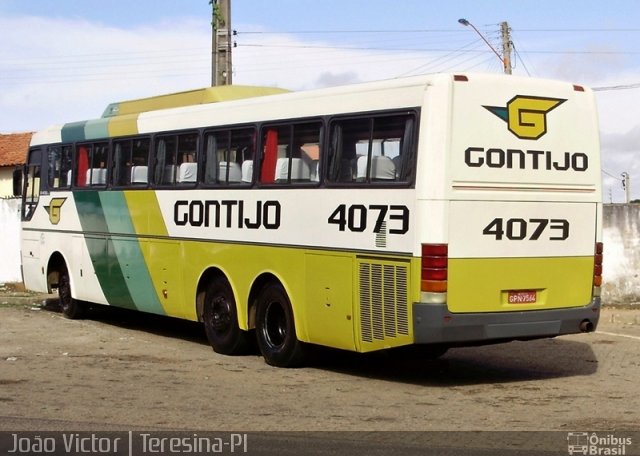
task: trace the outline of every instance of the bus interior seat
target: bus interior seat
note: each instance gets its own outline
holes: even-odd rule
[[[106,168],[88,168],[86,174],[86,181],[87,185],[102,185],[106,184]]]
[[[380,180],[395,180],[396,176],[396,170],[392,159],[386,156],[373,156],[370,174],[371,179]],[[362,156],[358,158],[357,165],[357,180],[365,180],[367,175],[368,156]]]
[[[242,182],[242,173],[241,168],[239,164],[234,162],[220,162],[219,167],[219,177],[220,181],[224,182],[227,178],[227,166],[228,168],[228,182]]]
[[[253,160],[245,160],[242,164],[241,173],[242,177],[241,178],[242,182],[249,183],[253,182],[252,181],[253,171]]]
[[[291,181],[310,181],[310,170],[309,165],[300,158],[291,158],[291,172],[290,177]],[[287,181],[289,162],[289,158],[279,158],[276,163],[276,168],[275,177],[276,181],[285,182]]]
[[[131,171],[131,184],[148,184],[148,167],[139,165],[137,166],[132,166]]]
[[[178,178],[178,182],[183,183],[192,183],[197,181],[197,163],[193,162],[185,162],[180,165],[179,169]]]

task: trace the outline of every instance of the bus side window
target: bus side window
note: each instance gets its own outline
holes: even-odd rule
[[[131,144],[131,140],[125,140],[123,141],[114,141],[113,145],[112,162],[111,171],[112,169],[111,180],[113,186],[127,186],[130,182],[130,166]]]
[[[364,156],[368,155],[370,131],[370,119],[351,119],[335,122],[331,127],[331,131],[329,155],[329,172],[327,178],[328,181],[338,183],[348,183],[356,181],[358,158]]]
[[[197,167],[198,137],[198,133],[183,133],[185,134],[169,135],[159,138],[156,149],[154,168],[154,183],[158,185],[169,185],[195,183],[197,179]],[[185,175],[180,176],[180,168],[183,163],[193,163],[194,165],[185,166],[182,170]],[[191,166],[191,170],[187,171]]]
[[[50,146],[47,151],[48,159],[48,185],[50,189],[58,188],[60,183],[59,179],[60,175],[61,159],[61,146]]]
[[[206,134],[205,141],[204,183],[210,185],[246,185],[252,182],[253,164],[255,152],[255,130],[251,128],[239,128],[239,129],[215,131]]]
[[[263,157],[261,166],[260,179],[261,183],[271,184],[275,182],[276,166],[278,158],[278,130],[275,128],[266,129],[263,139]]]
[[[83,144],[77,146],[76,157],[76,166],[75,183],[77,187],[96,186],[104,186],[107,182],[108,143],[93,143],[91,144]]]
[[[144,185],[148,184],[148,166],[150,139],[144,138],[127,139],[114,141],[113,146],[111,173],[111,182],[113,186]]]
[[[68,188],[71,186],[72,182],[73,149],[71,145],[62,146],[60,170],[59,179],[59,188]]]
[[[23,184],[22,199],[22,220],[25,221],[31,220],[39,201],[41,175],[40,177],[42,153],[39,149],[34,149],[29,151],[28,162],[25,168],[26,174]]]
[[[83,187],[87,185],[86,177],[87,171],[89,168],[89,149],[86,145],[82,145],[77,147],[76,156],[76,164],[75,185],[79,187]]]
[[[291,184],[319,182],[320,139],[322,131],[322,123],[317,121],[310,121],[269,127],[264,130],[263,137],[263,155],[261,164],[260,181],[264,184]]]
[[[198,135],[197,133],[178,135],[178,145],[176,155],[175,166],[177,167],[176,171],[175,182],[179,184],[193,185],[197,182],[198,172]]]
[[[107,184],[108,143],[96,143],[91,145],[91,153],[90,166],[86,173],[86,184],[92,186],[103,186]]]
[[[172,161],[175,156],[176,145],[176,141],[174,136],[159,137],[155,153],[153,180],[156,185],[166,185],[170,183],[170,168]]]
[[[329,155],[329,164],[327,180],[334,183],[344,183],[369,184],[373,183],[410,182],[412,176],[413,164],[415,157],[414,131],[415,115],[411,113],[400,113],[350,119],[341,119],[333,121],[331,128]]]

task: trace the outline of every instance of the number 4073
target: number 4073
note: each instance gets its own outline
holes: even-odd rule
[[[560,241],[569,238],[570,223],[564,219],[531,219],[513,218],[507,219],[499,218],[495,218],[483,229],[483,235],[492,236],[497,240],[531,240],[548,239],[554,241]]]

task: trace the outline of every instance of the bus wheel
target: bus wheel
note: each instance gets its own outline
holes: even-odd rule
[[[294,367],[300,365],[304,357],[305,345],[296,338],[295,324],[293,313],[289,299],[283,287],[278,283],[270,283],[263,288],[258,298],[256,314],[256,329],[258,346],[266,362],[271,365],[279,367]]]
[[[73,298],[72,297],[70,282],[70,277],[66,266],[63,266],[59,273],[58,289],[60,308],[64,316],[69,319],[81,319],[85,314],[85,307],[83,303]]]
[[[237,312],[235,299],[229,282],[224,277],[218,277],[209,284],[205,292],[203,317],[206,334],[210,344],[215,352],[227,355],[234,355],[246,353],[249,347],[248,332],[241,330],[238,324]]]

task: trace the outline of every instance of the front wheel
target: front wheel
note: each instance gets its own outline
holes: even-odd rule
[[[258,346],[266,362],[271,365],[279,367],[295,367],[302,363],[305,352],[305,345],[297,339],[293,312],[288,296],[280,283],[270,283],[263,288],[258,297],[256,313],[256,331]]]
[[[84,303],[73,298],[72,297],[70,282],[70,278],[67,267],[63,266],[61,271],[59,272],[58,289],[60,308],[64,316],[69,319],[80,319],[84,317],[86,310]]]
[[[246,353],[250,347],[249,338],[249,333],[239,328],[237,314],[236,302],[229,282],[223,277],[218,277],[209,284],[205,292],[203,316],[205,331],[210,344],[215,352],[227,355],[236,355]]]

